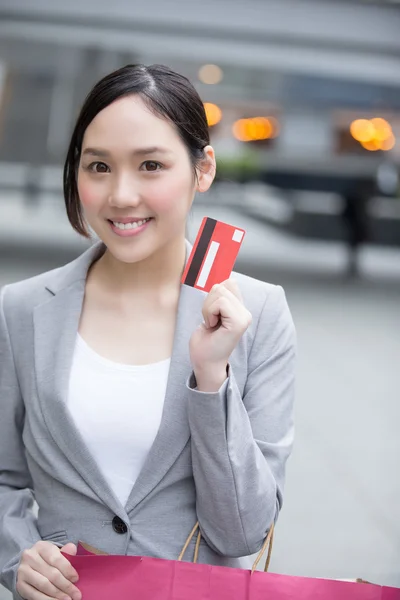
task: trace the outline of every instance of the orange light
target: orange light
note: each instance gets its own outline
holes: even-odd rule
[[[388,151],[392,149],[395,145],[396,141],[392,131],[391,125],[384,119],[379,117],[377,117],[370,120],[360,119],[353,121],[350,126],[350,132],[354,139],[360,142],[363,148],[369,151],[375,151],[379,150]]]
[[[279,129],[277,121],[270,118],[262,117],[254,117],[256,118],[241,119],[237,120],[233,125],[232,129],[234,137],[239,140],[244,142],[265,140],[277,136],[279,132]]]
[[[260,139],[260,133],[262,136],[263,127],[261,123],[260,123],[255,119],[249,119],[246,124],[247,132],[249,138],[253,141]],[[261,126],[261,130],[260,132],[260,128]]]
[[[392,129],[389,123],[385,120],[381,118],[374,118],[369,121],[374,126],[375,136],[374,134],[375,139],[384,141],[389,139],[392,135]]]
[[[375,151],[380,150],[379,142],[378,142],[374,139],[369,141],[363,142],[361,142],[362,147],[369,151]]]
[[[215,126],[218,122],[219,123],[222,117],[222,112],[220,108],[215,104],[211,103],[204,103],[204,106],[209,127]]]
[[[257,136],[256,139],[269,139],[272,135],[273,129],[271,123],[269,119],[264,117],[258,117],[252,120],[255,124],[257,132]]]
[[[365,119],[359,119],[352,122],[350,126],[350,132],[354,139],[362,143],[371,141],[374,137],[375,132],[374,125],[369,121]]]
[[[396,143],[396,140],[392,132],[390,136],[390,137],[384,140],[380,140],[379,142],[380,146],[380,149],[384,151],[389,151],[393,149]]]
[[[234,137],[240,141],[245,141],[243,142],[251,141],[251,137],[250,139],[247,132],[247,126],[246,119],[238,119],[233,125],[232,129]]]

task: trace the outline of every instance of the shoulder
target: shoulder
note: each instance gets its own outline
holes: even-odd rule
[[[10,337],[14,331],[25,331],[32,321],[32,314],[35,307],[50,297],[51,297],[45,286],[51,271],[23,280],[3,286],[0,291],[0,317],[2,321],[2,326],[8,330]]]
[[[61,267],[18,282],[6,285],[1,290],[1,305],[5,315],[12,319],[16,315],[20,316],[22,313],[30,312],[39,304],[49,297],[49,293],[46,288],[46,284],[51,281],[53,276],[57,274],[64,267]]]
[[[89,249],[72,261],[67,264],[26,279],[10,284],[4,286],[1,290],[1,301],[2,309],[7,315],[12,316],[24,314],[33,310],[37,305],[41,304],[51,298],[58,289],[66,287],[78,279],[84,276],[91,258],[94,253],[93,249]]]
[[[253,321],[249,329],[249,332],[252,338],[258,337],[261,341],[266,337],[270,340],[285,337],[293,343],[295,343],[296,334],[292,315],[287,301],[286,294],[282,286],[264,282],[242,274],[234,272],[231,277],[237,282],[243,298],[243,302],[252,315]]]
[[[265,308],[280,307],[287,304],[285,292],[281,286],[265,282],[237,272],[233,272],[232,277],[238,285],[243,298],[244,304],[253,315],[253,317],[263,312]]]
[[[44,272],[32,277],[10,284],[5,285],[1,290],[4,304],[6,306],[26,301],[30,304],[34,304],[37,297],[40,296],[41,291],[46,288],[47,284],[51,282],[53,278],[66,267],[60,267],[49,271]]]
[[[66,265],[17,282],[7,285],[2,288],[2,294],[4,310],[8,312],[16,309],[27,308],[33,308],[44,300],[49,297],[48,287],[52,285],[50,284],[69,267]]]

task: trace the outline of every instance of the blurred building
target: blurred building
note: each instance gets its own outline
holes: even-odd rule
[[[205,0],[201,3],[172,0],[167,3],[155,0],[150,4],[116,0],[112,3],[71,0],[67,3],[56,0],[2,0],[0,4],[0,35],[1,85],[0,184],[23,182],[33,197],[39,185],[61,187],[60,171],[72,125],[85,95],[93,83],[110,70],[131,62],[165,63],[185,74],[194,82],[207,106],[213,141],[219,158],[219,172],[222,178],[257,179],[286,190],[303,190],[338,194],[350,208],[331,201],[319,202],[322,213],[337,211],[360,223],[355,208],[375,196],[398,196],[400,156],[400,5],[394,2],[322,0]],[[400,236],[397,217],[395,228],[382,227],[373,234],[380,243],[394,243]],[[332,236],[319,222],[314,226],[297,228],[307,234]],[[393,212],[391,207],[380,203],[377,212]],[[297,197],[298,204],[307,213],[303,198]]]

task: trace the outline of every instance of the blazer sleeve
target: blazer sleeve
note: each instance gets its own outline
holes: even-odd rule
[[[196,508],[202,534],[211,548],[221,555],[238,557],[253,554],[260,550],[272,523],[277,519],[282,503],[286,461],[291,453],[294,432],[293,417],[296,337],[294,325],[282,287],[274,286],[265,300],[256,329],[253,344],[248,357],[248,375],[242,397],[235,380],[235,374],[230,366],[228,378],[217,394],[197,392],[194,374],[188,384],[190,395],[188,413],[191,435],[192,460],[196,492]]]
[[[7,288],[3,288],[0,295],[0,582],[14,594],[14,599],[21,599],[16,590],[16,576],[22,551],[32,546],[41,539],[36,524],[36,520],[32,511],[34,499],[31,479],[26,460],[22,435],[24,420],[24,406],[15,368],[10,338],[7,326],[4,308],[5,298]]]

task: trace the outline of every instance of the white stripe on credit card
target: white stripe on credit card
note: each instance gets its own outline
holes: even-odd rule
[[[214,262],[216,256],[220,246],[220,244],[214,241],[210,245],[202,268],[199,275],[196,286],[204,288],[206,284]]]

